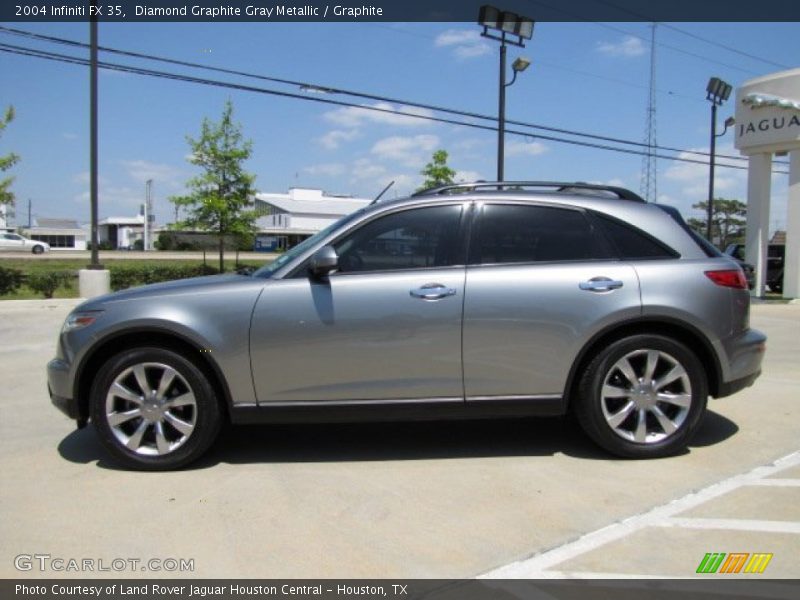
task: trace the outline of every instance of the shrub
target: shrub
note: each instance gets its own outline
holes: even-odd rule
[[[21,270],[11,268],[7,268],[0,266],[0,295],[4,295],[13,293],[22,285],[23,277]]]
[[[218,273],[213,267],[202,265],[188,265],[184,266],[162,265],[144,265],[131,267],[110,267],[111,288],[115,291],[141,285],[188,278]]]
[[[35,272],[27,274],[26,284],[31,290],[41,293],[48,299],[52,298],[55,292],[59,287],[66,286],[74,276],[74,273],[69,271],[47,271],[43,272]]]

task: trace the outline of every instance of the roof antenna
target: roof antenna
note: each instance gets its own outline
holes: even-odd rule
[[[386,191],[388,191],[395,182],[393,179],[375,198],[370,204],[371,205],[377,203],[380,198],[384,195]]]

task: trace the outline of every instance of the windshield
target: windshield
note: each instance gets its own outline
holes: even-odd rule
[[[271,278],[277,271],[326,237],[336,229],[354,219],[367,209],[363,208],[355,212],[345,216],[330,225],[282,254],[274,261],[263,266],[253,273],[253,277]]]

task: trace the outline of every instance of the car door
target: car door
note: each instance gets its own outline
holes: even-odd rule
[[[332,243],[338,255],[339,269],[321,281],[310,278],[302,265],[294,276],[268,283],[257,303],[251,321],[251,362],[258,403],[432,399],[463,400],[461,352],[461,324],[465,273],[462,228],[462,202],[396,211],[357,225]]]
[[[2,233],[0,237],[2,237],[2,251],[21,251],[25,250],[23,239],[19,236],[15,234],[7,233]]]
[[[526,204],[490,204],[483,205],[477,217],[470,245],[470,257],[466,280],[463,335],[466,402],[506,398],[557,397],[563,395],[566,380],[575,358],[589,338],[608,324],[639,315],[641,310],[638,279],[632,266],[611,259],[611,250],[584,213],[577,209]]]

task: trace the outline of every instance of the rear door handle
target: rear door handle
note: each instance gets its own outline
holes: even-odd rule
[[[590,280],[578,283],[581,290],[596,292],[608,292],[623,287],[623,282],[618,280],[613,280],[606,277],[595,277]]]
[[[419,288],[410,290],[409,294],[413,297],[425,300],[438,300],[450,296],[456,295],[456,289],[447,287],[441,284],[435,283],[429,283],[431,284],[426,284]]]

